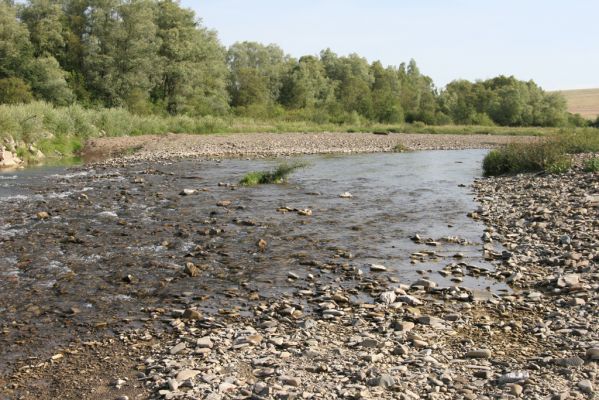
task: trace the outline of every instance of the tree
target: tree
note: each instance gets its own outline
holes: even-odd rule
[[[24,66],[28,65],[33,58],[33,50],[32,45],[29,39],[29,34],[26,26],[17,19],[17,9],[4,1],[0,1],[0,78],[5,78],[18,76],[22,76]]]
[[[72,99],[72,95],[65,81],[65,74],[54,57],[50,55],[35,58],[34,53],[34,48],[29,39],[29,33],[26,25],[17,19],[16,8],[5,2],[0,2],[0,78],[14,78],[4,82],[6,100],[14,101],[15,97],[24,101],[29,100],[29,87],[35,97],[61,104],[68,104]]]
[[[361,57],[356,54],[351,54],[346,57],[339,57],[329,49],[321,51],[321,58],[327,77],[334,84],[336,101],[340,109],[349,114],[354,112],[364,117],[371,118],[373,111],[373,107],[371,93],[371,86],[374,81],[369,65],[366,59]]]
[[[318,58],[313,56],[305,56],[300,58],[299,62],[293,67],[283,87],[281,98],[282,103],[287,106],[293,108],[305,108],[312,109],[326,106],[333,100],[334,92],[334,88],[330,80],[326,77],[324,67]]]
[[[392,123],[403,122],[404,118],[403,109],[400,100],[400,86],[397,77],[397,71],[391,67],[385,69],[378,60],[372,64],[371,68],[374,79],[372,87],[372,98],[374,114],[374,118],[379,122]]]
[[[227,52],[227,63],[230,71],[230,75],[228,87],[232,106],[247,106],[253,104],[275,103],[279,99],[284,77],[290,70],[289,59],[279,47],[272,44],[267,46],[254,42],[239,42],[232,45]],[[264,93],[257,93],[258,88],[264,89]],[[248,85],[248,77],[252,85]]]
[[[37,58],[31,62],[27,74],[34,94],[39,98],[53,103],[57,105],[66,105],[71,103],[74,99],[73,93],[68,86],[65,77],[65,73],[60,67],[56,59],[51,56]]]
[[[134,0],[120,5],[117,10],[121,20],[116,36],[115,56],[116,66],[116,90],[121,100],[131,110],[135,112],[146,112],[150,91],[156,83],[160,75],[160,69],[156,69],[155,62],[160,42],[157,33],[157,28],[155,22],[155,11],[154,2],[147,0]]]
[[[34,51],[35,57],[46,56],[58,57],[64,53],[65,42],[64,37],[65,33],[63,24],[64,14],[60,4],[55,0],[28,0],[25,6],[21,8],[20,14],[20,18],[27,26]]]
[[[195,14],[190,10],[181,8],[176,2],[169,0],[160,0],[158,4],[158,13],[156,21],[158,29],[157,34],[161,41],[158,53],[158,63],[161,68],[161,75],[159,81],[152,94],[155,101],[163,103],[165,108],[170,114],[189,113],[202,115],[209,114],[225,114],[228,109],[228,95],[226,89],[227,68],[225,62],[225,51],[218,41],[216,33],[205,28],[195,20]]]

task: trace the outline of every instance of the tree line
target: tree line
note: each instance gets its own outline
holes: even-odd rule
[[[558,126],[587,124],[582,118],[567,113],[565,100],[560,94],[545,92],[532,81],[525,82],[502,76],[484,81],[454,81],[441,90],[436,88],[431,78],[421,73],[414,60],[395,66],[384,66],[378,61],[370,63],[360,55],[339,56],[329,49],[297,59],[286,54],[279,46],[240,41],[225,49],[215,32],[207,29],[190,9],[186,9],[175,0],[29,0],[24,3],[0,0],[0,103],[22,103],[40,99],[61,106],[76,102],[89,107],[123,107],[136,114],[239,115],[261,118],[281,117],[312,120],[316,122],[351,123],[367,121],[395,123],[420,121],[427,124],[469,124],[515,126]]]

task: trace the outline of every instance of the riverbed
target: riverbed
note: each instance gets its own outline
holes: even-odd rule
[[[477,207],[469,185],[480,173],[484,150],[462,150],[335,156],[309,156],[287,159],[307,164],[293,175],[287,184],[241,187],[236,184],[248,171],[273,169],[281,160],[246,160],[180,161],[169,163],[141,163],[126,167],[37,168],[0,175],[0,196],[3,212],[0,223],[0,289],[0,314],[6,322],[17,318],[35,333],[25,334],[19,329],[3,337],[1,360],[9,360],[50,350],[80,335],[92,332],[96,326],[136,327],[145,307],[159,307],[202,299],[202,312],[228,311],[243,314],[253,293],[273,298],[290,290],[289,273],[303,278],[323,265],[357,270],[370,263],[386,264],[397,281],[410,284],[426,275],[443,287],[458,284],[436,273],[453,261],[492,271],[494,266],[483,259],[481,236],[485,226],[465,215]],[[501,290],[506,288],[492,279],[465,277],[459,284],[472,288]],[[182,272],[189,262],[202,271],[192,278]],[[25,348],[14,343],[24,334],[28,344]],[[346,286],[331,273],[331,284]],[[310,210],[311,215],[303,215],[297,210]],[[256,244],[262,239],[266,243],[263,249]],[[419,234],[422,243],[410,239]],[[182,196],[184,190],[195,192]]]

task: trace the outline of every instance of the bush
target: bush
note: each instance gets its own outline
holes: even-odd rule
[[[559,141],[553,140],[540,142],[511,144],[502,148],[493,150],[483,159],[483,172],[485,176],[493,176],[507,174],[513,174],[527,172],[536,172],[545,171],[553,173],[560,173],[570,169],[570,160],[565,150],[566,150]]]
[[[273,171],[256,171],[248,173],[241,179],[240,184],[246,186],[252,186],[260,184],[277,184],[284,183],[289,175],[296,170],[307,165],[303,163],[295,163],[291,164],[281,164]]]
[[[599,159],[598,157],[594,157],[584,162],[583,168],[585,172],[599,172]]]
[[[9,104],[30,103],[33,99],[33,97],[29,85],[19,78],[11,77],[9,78],[0,79],[0,103]]]

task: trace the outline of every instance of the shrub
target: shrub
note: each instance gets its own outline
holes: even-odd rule
[[[483,160],[483,172],[485,176],[493,176],[505,174],[513,174],[527,172],[534,172],[545,171],[555,173],[560,173],[570,169],[570,160],[566,153],[566,149],[559,141],[553,140],[548,141],[529,143],[514,143],[499,149],[492,150]]]
[[[9,78],[0,79],[0,103],[10,104],[27,103],[31,102],[33,98],[29,85],[19,78],[11,77]]]
[[[294,163],[292,164],[282,164],[272,171],[256,171],[248,173],[241,179],[240,184],[246,186],[252,186],[260,184],[278,184],[286,182],[288,176],[297,169],[307,166],[303,163]]]
[[[400,143],[397,143],[393,148],[393,152],[400,153],[409,152],[410,150],[409,148],[404,145]]]
[[[590,159],[589,159],[584,162],[583,168],[585,172],[599,172],[599,157],[594,157]]]

